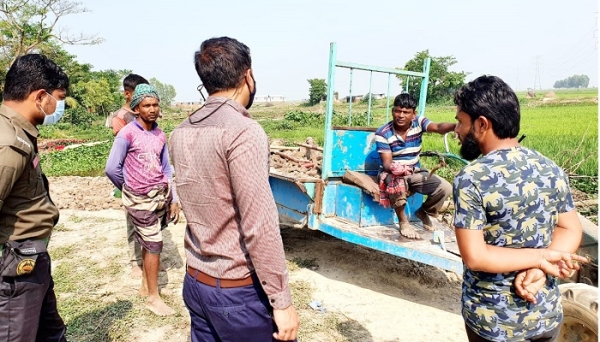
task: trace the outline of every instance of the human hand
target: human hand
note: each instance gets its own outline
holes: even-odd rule
[[[561,272],[560,278],[568,278],[572,277],[575,273],[576,271],[580,269],[580,265],[577,263],[575,263],[576,267],[577,268],[573,269],[567,267],[565,261],[561,261],[557,263],[557,264],[560,274]]]
[[[589,261],[586,257],[571,253],[548,249],[540,249],[540,260],[539,267],[544,273],[561,278],[567,278],[575,271],[579,270],[580,266],[578,263],[586,263]]]
[[[273,336],[276,340],[285,341],[295,340],[296,339],[299,326],[300,323],[298,315],[296,311],[292,305],[291,305],[285,309],[273,309],[273,319],[278,329],[278,332],[273,333]]]
[[[406,165],[401,164],[396,162],[393,162],[390,166],[390,171],[395,175],[400,176],[410,174],[412,173],[412,168]]]
[[[529,302],[536,304],[537,302],[535,296],[540,289],[545,285],[547,279],[546,275],[542,270],[537,268],[533,268],[528,270],[519,272],[515,278],[514,285],[515,285],[516,293],[522,298]]]
[[[173,222],[173,224],[177,224],[179,220],[179,216],[180,212],[179,203],[171,203],[170,205],[169,216],[169,220]]]

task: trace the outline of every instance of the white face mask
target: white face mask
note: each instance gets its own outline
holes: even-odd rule
[[[55,112],[56,110],[57,108],[58,110],[58,102],[60,102],[49,93],[47,91],[46,94],[56,101],[56,107]],[[40,104],[40,109],[46,116],[51,115],[53,114],[49,114],[45,112],[41,105]]]
[[[54,111],[53,115],[58,115],[62,116],[64,114],[65,108],[65,100],[58,100],[57,103],[55,113]]]
[[[43,125],[48,125],[57,123],[62,117],[64,115],[65,107],[65,100],[58,100],[56,105],[56,109],[54,113],[49,115],[46,115],[44,121]]]

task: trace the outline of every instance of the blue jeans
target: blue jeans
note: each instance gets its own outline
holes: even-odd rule
[[[221,288],[218,282],[216,288],[199,282],[186,273],[183,286],[183,298],[191,318],[191,342],[256,342],[275,341],[272,336],[276,329],[272,316],[272,308],[269,303],[268,299],[257,278],[253,274],[253,285],[235,288]]]

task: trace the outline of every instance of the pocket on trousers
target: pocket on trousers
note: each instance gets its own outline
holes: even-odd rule
[[[239,305],[221,306],[214,306],[208,305],[205,307],[207,316],[223,342],[233,341],[271,341],[273,330],[272,318],[265,312],[264,307],[260,302]]]

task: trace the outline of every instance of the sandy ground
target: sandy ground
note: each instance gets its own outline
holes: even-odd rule
[[[466,341],[460,310],[460,282],[454,274],[349,244],[315,231],[290,229],[283,229],[282,234],[288,260],[309,265],[291,271],[290,282],[306,282],[314,289],[310,299],[296,307],[303,312],[302,316],[313,326],[328,315],[311,310],[308,305],[311,300],[320,301],[327,311],[343,318],[330,333],[305,334],[303,341]],[[124,216],[119,199],[111,197],[112,186],[106,178],[74,177],[50,178],[50,188],[53,199],[61,209],[61,228],[54,231],[49,250],[75,246],[94,249],[91,254],[84,250],[77,251],[77,256],[90,258],[100,265],[115,257],[122,270],[115,279],[103,280],[96,291],[103,300],[120,300],[137,297],[139,280],[131,279],[128,273]],[[164,325],[134,327],[127,341],[189,341],[189,317],[181,299],[182,280],[184,275],[185,257],[183,250],[184,223],[169,226],[165,233],[165,248],[161,258],[166,270],[159,275],[162,294],[168,296],[178,312],[176,320]],[[73,294],[58,292],[59,300],[65,300]],[[53,265],[55,269],[61,264],[58,259]]]

